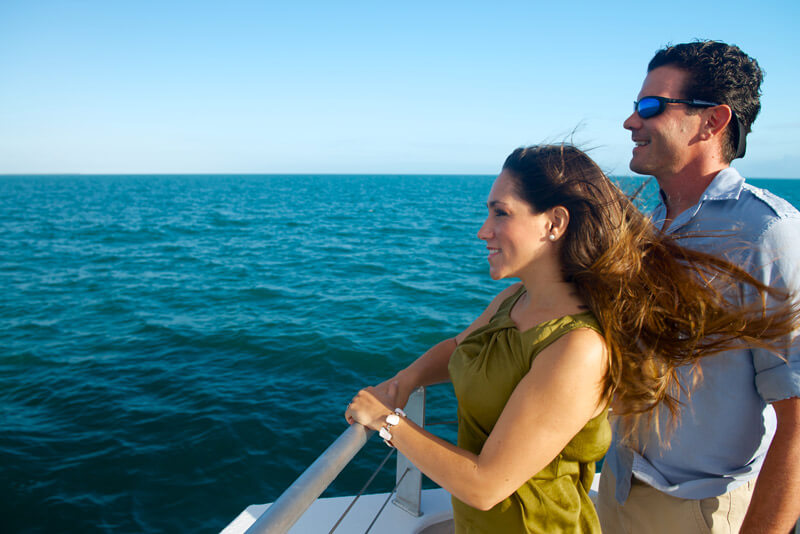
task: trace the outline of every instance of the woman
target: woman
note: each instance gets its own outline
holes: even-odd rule
[[[681,248],[672,238],[660,234],[584,153],[570,145],[519,148],[508,157],[488,196],[489,215],[477,236],[486,242],[492,279],[518,278],[522,281],[501,292],[469,327],[454,338],[439,343],[389,381],[358,393],[346,410],[345,418],[376,430],[429,477],[452,494],[456,532],[600,532],[599,523],[588,495],[595,464],[609,447],[611,432],[606,416],[612,394],[615,411],[625,417],[630,436],[662,406],[675,413],[681,388],[673,369],[744,340],[764,343],[790,331],[797,317],[786,296],[760,284],[743,271],[711,256]],[[451,380],[458,400],[458,447],[433,436],[395,412],[416,387]],[[742,309],[728,290],[748,284],[778,303],[769,309]]]

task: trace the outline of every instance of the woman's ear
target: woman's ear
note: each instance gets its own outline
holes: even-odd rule
[[[550,234],[555,236],[555,239],[558,239],[565,234],[569,221],[569,212],[564,206],[555,206],[549,210],[550,228]]]

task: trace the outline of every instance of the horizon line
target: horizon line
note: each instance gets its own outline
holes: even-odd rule
[[[37,173],[33,172],[21,173],[0,173],[0,178],[15,177],[52,176],[72,177],[77,176],[95,177],[108,176],[118,177],[123,176],[134,176],[138,177],[153,176],[288,176],[371,176],[413,176],[470,177],[488,177],[497,176],[497,173],[433,173],[417,172],[413,173],[371,172],[357,172],[353,173],[335,172],[202,172],[183,172],[111,172],[107,173],[95,172],[86,173],[76,172],[51,172]],[[749,175],[746,179],[780,180],[800,180],[800,177],[760,176]],[[610,177],[621,178],[644,178],[653,177],[650,175],[627,174],[606,174]]]

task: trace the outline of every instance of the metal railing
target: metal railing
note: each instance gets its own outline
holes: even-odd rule
[[[275,534],[287,532],[346,466],[365,444],[374,432],[359,424],[353,424],[342,433],[296,480],[247,530],[245,534]],[[420,501],[422,473],[398,452],[396,483],[397,494],[394,504],[414,516],[420,516]],[[407,416],[418,425],[424,426],[425,410],[425,390],[421,387],[412,393],[405,409]]]

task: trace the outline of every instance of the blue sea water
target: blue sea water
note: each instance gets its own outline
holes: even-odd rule
[[[489,280],[484,247],[475,235],[485,215],[485,201],[493,176],[179,176],[0,176],[0,459],[0,532],[217,532],[249,504],[273,501],[346,427],[341,411],[357,389],[390,376],[434,343],[463,329],[507,283]],[[325,494],[340,495],[357,491],[387,449],[374,438]],[[427,404],[429,420],[454,420],[455,405],[449,386],[432,388]],[[800,206],[800,180],[751,180],[794,202]],[[388,467],[371,491],[385,491],[393,485],[394,474]],[[643,190],[644,209],[654,205],[655,182]],[[634,191],[640,178],[619,179],[624,189]],[[454,430],[442,426],[436,433],[454,440]]]

